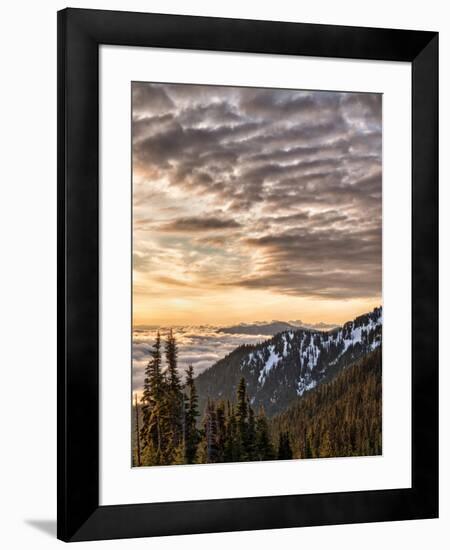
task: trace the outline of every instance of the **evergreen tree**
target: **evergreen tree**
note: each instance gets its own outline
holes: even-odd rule
[[[134,405],[135,413],[135,442],[136,454],[134,462],[134,465],[141,466],[141,457],[140,440],[139,417],[139,411],[138,406],[137,395],[135,392],[135,401]]]
[[[226,432],[224,450],[224,462],[236,462],[241,460],[239,444],[238,439],[238,429],[236,419],[235,411],[233,405],[228,401],[226,409]]]
[[[246,460],[247,434],[247,424],[248,408],[245,379],[243,376],[240,380],[237,391],[236,419],[238,431],[238,452],[240,456],[240,460]]]
[[[217,433],[217,420],[214,402],[208,398],[203,425],[203,434],[202,443],[199,452],[199,458],[201,463],[213,463],[218,462]]]
[[[167,417],[166,404],[164,394],[164,379],[161,369],[161,344],[160,335],[158,331],[156,338],[151,354],[151,358],[145,369],[144,388],[143,394],[141,399],[142,405],[142,426],[140,432],[140,438],[142,442],[142,446],[146,457],[145,464],[161,464],[165,462],[164,451],[165,444],[164,439],[164,424]]]
[[[255,460],[270,460],[274,459],[274,452],[273,447],[270,440],[269,431],[267,420],[262,406],[259,411],[256,423],[255,446]]]
[[[184,447],[185,449],[185,463],[190,464],[194,463],[196,458],[198,444],[200,437],[197,427],[197,417],[199,416],[198,405],[198,397],[194,381],[192,364],[190,365],[186,372],[186,398],[185,421]]]
[[[325,430],[322,436],[319,451],[319,456],[320,458],[324,458],[333,456],[330,435],[328,430]]]
[[[224,462],[225,460],[226,447],[227,435],[227,419],[226,414],[225,403],[222,401],[217,404],[216,411],[217,440],[217,454],[218,452],[217,461],[220,462]]]
[[[285,458],[283,457],[284,449],[284,432],[280,432],[279,437],[278,450],[277,455],[277,459],[279,460]]]
[[[168,453],[168,460],[171,461],[171,457],[177,452],[178,447],[183,444],[184,415],[185,411],[184,396],[181,390],[182,387],[180,377],[177,368],[177,357],[178,353],[176,341],[171,328],[165,342],[165,354],[167,366],[167,389],[168,411],[168,436],[169,440]]]
[[[293,458],[293,452],[291,447],[290,436],[289,432],[286,432],[285,437],[285,449],[284,453],[285,455],[285,459],[287,459],[289,460]]]
[[[247,404],[248,418],[246,434],[245,445],[245,450],[246,460],[255,460],[256,452],[256,426],[254,412],[247,399]]]
[[[281,432],[279,437],[278,456],[278,460],[285,460],[292,459],[293,455],[290,443],[289,432]]]
[[[314,455],[313,454],[311,442],[311,438],[310,433],[305,430],[305,454],[304,458],[313,458]]]
[[[167,365],[167,369],[169,388],[174,392],[179,392],[181,389],[181,382],[180,377],[178,373],[177,366],[177,361],[178,351],[175,337],[171,328],[168,334],[165,345],[165,354]]]

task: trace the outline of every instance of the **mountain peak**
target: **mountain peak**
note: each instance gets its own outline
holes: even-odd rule
[[[241,346],[197,377],[197,384],[201,399],[208,397],[232,399],[239,380],[243,376],[246,380],[252,404],[256,406],[263,406],[268,414],[273,414],[284,408],[286,404],[325,381],[330,379],[343,368],[368,353],[381,346],[382,320],[382,308],[379,307],[368,313],[361,315],[330,331],[323,331],[296,327],[291,325],[259,344]]]

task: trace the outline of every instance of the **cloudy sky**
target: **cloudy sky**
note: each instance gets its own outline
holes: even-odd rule
[[[381,95],[366,94],[167,84],[132,83],[133,186],[133,297],[134,325],[218,325],[256,321],[302,319],[306,322],[342,323],[381,304]]]

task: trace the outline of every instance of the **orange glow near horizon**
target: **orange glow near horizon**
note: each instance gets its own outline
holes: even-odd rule
[[[185,298],[181,292],[179,296],[168,295],[164,293],[157,297],[147,297],[143,295],[134,295],[133,322],[134,327],[141,325],[173,326],[182,325],[197,325],[206,324],[216,326],[232,325],[243,322],[247,323],[277,320],[282,321],[301,321],[312,324],[322,322],[332,324],[342,324],[381,305],[381,298],[345,300],[310,299],[306,298],[287,296],[266,291],[253,291],[239,289],[224,293],[210,292],[195,297]]]

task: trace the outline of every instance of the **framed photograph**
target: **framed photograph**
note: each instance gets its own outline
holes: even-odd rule
[[[438,516],[438,34],[429,32],[90,10],[65,9],[58,17],[58,538],[73,541],[429,518]]]

